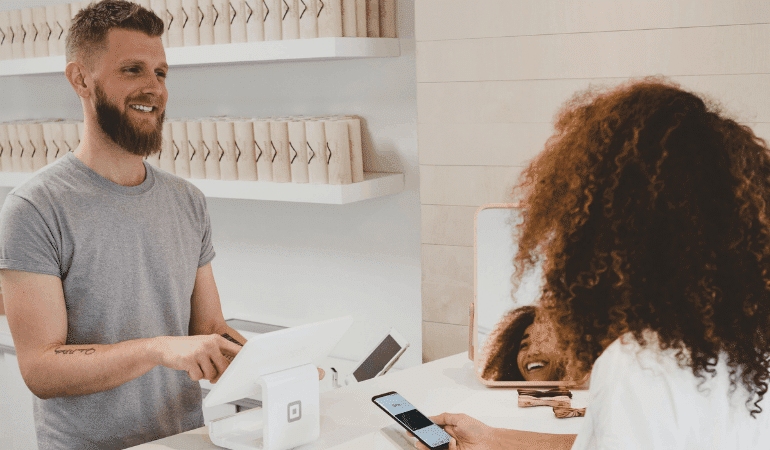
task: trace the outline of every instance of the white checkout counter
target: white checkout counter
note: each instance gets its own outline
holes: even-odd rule
[[[296,448],[304,450],[341,449],[372,450],[413,449],[399,426],[371,402],[372,396],[390,391],[397,391],[422,412],[429,416],[445,412],[466,413],[492,426],[547,433],[578,434],[584,418],[556,419],[550,407],[519,408],[517,389],[488,388],[475,379],[472,362],[466,352],[418,366],[392,373],[356,384],[320,393],[320,438],[316,441]],[[191,431],[134,447],[135,450],[197,450],[220,449],[209,441],[207,426]],[[572,407],[585,407],[588,400],[588,390],[573,390]]]

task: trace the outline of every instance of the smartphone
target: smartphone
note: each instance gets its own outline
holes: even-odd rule
[[[374,347],[363,360],[359,362],[353,372],[346,377],[345,384],[348,385],[383,375],[389,370],[406,350],[409,346],[408,341],[399,334],[395,329],[391,328],[386,336],[381,340]]]
[[[451,436],[420,412],[397,392],[392,391],[372,397],[372,401],[407,430],[413,434],[419,441],[433,450],[444,449],[448,448]]]

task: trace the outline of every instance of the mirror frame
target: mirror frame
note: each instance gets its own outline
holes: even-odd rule
[[[470,359],[474,361],[474,372],[477,379],[483,384],[488,387],[538,388],[550,388],[557,387],[571,389],[587,389],[590,378],[590,371],[582,380],[574,381],[500,381],[488,380],[481,377],[480,369],[483,369],[479,360],[481,352],[478,346],[478,314],[476,314],[476,307],[478,300],[478,218],[480,213],[486,209],[509,209],[520,208],[520,203],[489,203],[481,206],[477,209],[474,218],[474,299],[469,308],[469,349],[468,354]]]

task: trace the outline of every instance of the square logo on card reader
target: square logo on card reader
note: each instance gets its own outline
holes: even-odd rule
[[[287,410],[288,422],[294,422],[300,420],[302,416],[301,405],[301,401],[296,401],[288,404]]]

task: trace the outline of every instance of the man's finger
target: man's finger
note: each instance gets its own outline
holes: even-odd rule
[[[215,379],[209,380],[214,384],[223,374],[229,365],[229,361],[227,359],[224,354],[220,353],[217,355],[212,355],[211,360],[217,372]]]
[[[211,380],[217,377],[218,373],[215,367],[210,358],[207,355],[205,360],[199,362],[199,365],[203,374],[204,379]]]

